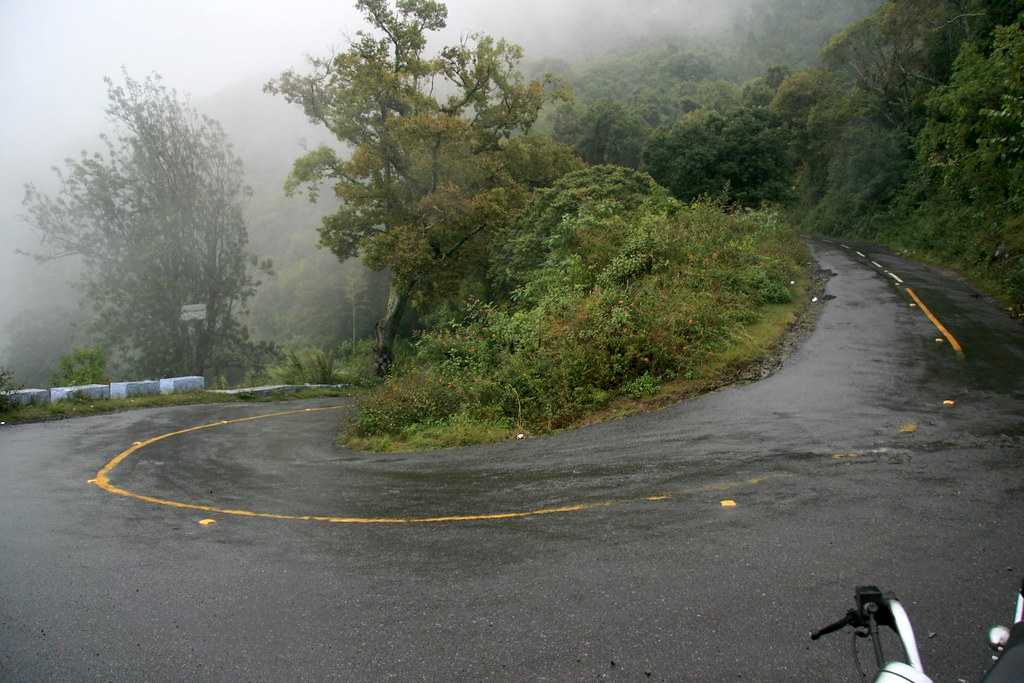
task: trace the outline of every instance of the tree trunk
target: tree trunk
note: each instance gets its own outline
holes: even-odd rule
[[[383,377],[390,373],[393,363],[393,344],[403,317],[407,308],[412,287],[396,278],[393,278],[389,290],[384,313],[381,319],[375,325],[375,369],[378,376]]]

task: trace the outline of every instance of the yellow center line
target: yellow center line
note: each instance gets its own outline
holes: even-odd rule
[[[537,508],[529,510],[479,514],[454,514],[430,516],[394,517],[373,517],[326,515],[299,515],[229,508],[175,500],[142,494],[114,485],[110,481],[111,474],[125,459],[149,445],[173,437],[222,426],[293,415],[338,410],[344,406],[321,407],[277,412],[229,420],[222,420],[170,432],[141,441],[137,441],[116,455],[101,468],[89,483],[109,493],[154,505],[241,517],[340,524],[362,524],[397,525],[481,521],[500,521],[548,515],[573,513],[637,502],[632,500],[624,500],[573,504],[562,506]],[[726,489],[745,484],[756,485],[762,482],[765,476],[748,482],[728,482],[714,486],[715,490]],[[642,498],[647,502],[661,502],[673,498],[669,493]]]
[[[957,340],[924,303],[909,286],[906,290],[918,306],[935,326],[940,331],[950,344],[957,354],[962,356],[964,352],[960,344]]]

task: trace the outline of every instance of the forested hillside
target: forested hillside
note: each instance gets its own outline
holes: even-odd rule
[[[562,69],[575,91],[575,101],[555,109],[549,122],[556,138],[573,146],[589,163],[613,163],[643,169],[684,201],[707,195],[753,207],[767,201],[784,205],[804,230],[884,242],[898,249],[960,269],[1019,310],[1024,300],[1024,232],[1021,225],[1022,41],[1019,14],[1024,7],[1018,0],[900,0],[887,2],[833,3],[818,12],[819,3],[788,2],[757,5],[736,22],[736,41],[714,46],[682,42],[613,55],[602,61]]]
[[[99,156],[67,161],[71,181],[56,200],[31,186],[26,204],[49,245],[73,246],[90,278],[90,296],[107,307],[19,316],[4,360],[24,383],[59,381],[58,358],[82,345],[69,359],[106,359],[94,375],[198,371],[222,382],[353,378],[339,367],[370,369],[385,383],[372,393],[351,435],[364,442],[477,436],[562,427],[612,404],[688,378],[706,377],[781,306],[790,314],[803,283],[796,229],[878,242],[959,269],[1020,313],[1024,308],[1024,47],[1019,0],[761,0],[733,13],[726,29],[653,35],[641,44],[575,62],[534,54],[502,38],[473,33],[450,47],[434,48],[449,19],[443,2],[362,0],[356,4],[370,30],[355,34],[348,48],[284,71],[264,84],[240,83],[198,103],[208,120],[153,84],[168,110],[195,122],[198,167],[208,169],[203,193],[177,187],[125,201],[104,178],[137,190],[163,171],[133,149],[150,139],[120,138],[119,164],[107,167]],[[161,283],[147,275],[157,266],[185,272],[158,250],[137,248],[165,237],[159,228],[192,217],[182,233],[205,234],[212,211],[232,230],[229,249],[210,236],[173,246],[197,254],[189,277]],[[169,289],[220,301],[225,262],[233,264],[232,294],[222,304],[225,335],[198,343],[178,319],[181,301],[163,301]],[[166,332],[131,340],[124,310],[154,324],[158,299]],[[87,239],[68,242],[79,221],[107,241],[103,252]],[[97,266],[105,262],[135,271],[119,288]],[[198,293],[181,283],[201,276],[214,283]],[[175,335],[183,340],[176,350],[148,353]],[[175,131],[156,128],[152,140],[174,143]],[[125,225],[141,231],[126,242],[115,239]],[[124,90],[110,83],[114,105]],[[205,201],[230,186],[222,201]]]
[[[298,156],[284,187],[317,199],[326,182],[342,202],[320,222],[320,243],[343,261],[358,254],[367,265],[391,274],[387,303],[375,330],[375,368],[386,381],[367,395],[348,434],[350,445],[381,448],[459,444],[566,427],[601,409],[634,410],[655,394],[670,398],[709,385],[770,349],[792,318],[806,282],[804,253],[791,227],[774,210],[741,208],[781,197],[787,168],[763,163],[763,179],[726,160],[729,154],[769,151],[781,158],[787,153],[763,104],[749,115],[743,103],[756,97],[715,74],[709,60],[668,48],[663,62],[647,67],[650,97],[638,115],[651,130],[691,120],[716,131],[705,147],[738,144],[686,172],[697,176],[710,166],[723,177],[737,176],[732,193],[694,192],[669,153],[661,179],[623,166],[651,161],[652,140],[644,141],[643,159],[597,158],[576,142],[575,149],[534,129],[545,112],[555,112],[554,128],[560,137],[572,112],[570,89],[554,74],[535,71],[532,80],[520,71],[523,49],[502,39],[477,34],[431,55],[428,35],[446,26],[445,6],[426,2],[394,6],[383,0],[367,0],[359,5],[376,31],[357,35],[347,50],[280,73],[264,89],[295,105],[337,140]],[[638,80],[613,59],[607,63],[608,83],[590,84],[594,90]],[[423,324],[411,341],[399,329],[415,310]],[[768,79],[760,87],[772,95],[782,78]],[[744,137],[752,125],[765,133],[752,141]],[[623,94],[635,104],[638,92]]]
[[[919,256],[956,267],[1009,302],[1020,313],[1024,304],[1024,164],[1024,35],[1020,27],[1022,3],[1011,0],[973,0],[969,2],[907,0],[887,3],[879,12],[836,35],[823,54],[821,67],[795,74],[783,84],[771,106],[791,136],[792,154],[797,161],[795,213],[808,230],[881,241]]]
[[[244,208],[255,253],[274,259],[273,275],[264,276],[250,307],[249,323],[254,338],[289,346],[332,346],[343,340],[370,336],[387,288],[386,277],[367,270],[356,258],[341,264],[330,252],[317,248],[314,227],[336,204],[329,190],[317,203],[310,203],[302,196],[286,196],[282,186],[295,156],[330,139],[304,119],[300,112],[261,92],[259,81],[246,81],[229,87],[202,102],[204,110],[223,124],[244,162],[252,192]]]
[[[809,2],[802,0],[783,2],[761,2],[749,5],[736,13],[730,32],[700,37],[688,35],[655,38],[631,50],[623,50],[581,63],[541,62],[534,67],[536,71],[551,70],[572,85],[573,103],[556,108],[545,123],[553,129],[557,138],[574,146],[590,163],[617,163],[635,167],[641,165],[643,148],[658,128],[669,128],[683,119],[686,115],[699,110],[721,113],[767,105],[780,82],[794,70],[815,66],[832,35],[877,9],[883,0]]]
[[[297,152],[322,142],[325,136],[290,107],[261,93],[259,81],[242,81],[196,103],[200,110],[220,122],[243,166],[249,191],[242,206],[253,253],[274,263],[272,270],[257,277],[259,283],[243,317],[252,344],[238,346],[239,353],[225,360],[216,372],[233,381],[241,381],[248,371],[264,369],[278,360],[285,350],[324,347],[334,349],[341,342],[369,337],[387,290],[387,275],[368,270],[356,258],[340,265],[331,253],[317,248],[313,227],[333,205],[329,195],[316,205],[284,194],[283,181]],[[95,329],[89,308],[53,304],[40,311],[37,307],[18,313],[6,326],[9,339],[3,354],[4,364],[15,369],[18,383],[32,386],[47,386],[55,378],[60,358],[75,348],[91,348],[103,342]],[[138,370],[124,359],[108,354],[106,372],[132,377]],[[54,263],[38,265],[41,274],[64,276]],[[62,294],[59,281],[47,284]]]

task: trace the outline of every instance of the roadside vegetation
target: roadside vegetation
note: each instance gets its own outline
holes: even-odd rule
[[[1018,315],[1024,315],[1024,63],[1024,38],[1020,3],[1000,0],[886,2],[878,11],[834,36],[824,52],[820,68],[795,73],[782,84],[772,106],[792,135],[792,153],[799,161],[793,217],[809,230],[887,244],[903,252],[961,270],[981,286],[1002,297]]]
[[[247,386],[256,386],[264,384],[344,384],[354,386],[367,386],[376,383],[372,362],[372,343],[369,339],[354,343],[344,343],[335,349],[315,347],[285,349],[279,362],[269,367],[265,373],[258,375],[250,375],[243,384]]]
[[[307,399],[351,396],[354,390],[347,388],[311,388],[289,393],[281,393],[265,397],[257,397],[245,394],[223,394],[211,392],[199,392],[104,400],[95,400],[76,398],[45,405],[11,406],[0,410],[0,424],[13,424],[63,419],[139,409],[201,404],[217,404],[243,402],[252,403],[268,403]]]
[[[258,175],[255,210],[241,209],[248,192],[239,160],[222,129],[154,77],[108,84],[111,117],[120,130],[104,140],[108,154],[69,160],[53,196],[27,186],[26,207],[43,240],[41,257],[77,254],[96,310],[23,317],[12,331],[22,381],[73,384],[166,374],[203,374],[215,388],[268,384],[341,384],[366,389],[360,409],[343,427],[342,440],[355,447],[386,450],[467,444],[546,432],[651,407],[718,386],[770,352],[809,297],[808,263],[798,232],[872,241],[960,270],[1024,316],[1024,35],[1020,3],[1003,0],[824,0],[818,4],[764,2],[736,12],[731,37],[664,36],[584,62],[529,61],[519,45],[478,33],[433,52],[434,38],[447,27],[447,7],[437,0],[356,0],[368,26],[343,50],[282,72],[262,89],[307,118],[317,137],[286,170]],[[249,245],[249,224],[259,227],[261,250],[284,257],[277,271]],[[206,302],[207,321],[183,321],[181,305]],[[169,154],[177,171],[154,161]],[[285,195],[311,200],[287,206]],[[306,238],[290,228],[307,224]]]
[[[645,174],[614,166],[598,166],[566,175],[551,188],[539,191],[517,221],[501,234],[503,258],[491,264],[492,292],[501,293],[489,302],[478,301],[418,337],[413,355],[382,385],[366,396],[350,432],[349,445],[376,448],[397,448],[460,444],[502,438],[517,433],[540,433],[569,426],[623,398],[641,400],[661,394],[663,386],[681,379],[695,385],[712,383],[730,364],[723,357],[746,340],[771,307],[791,305],[804,271],[803,246],[777,211],[728,208],[707,200],[683,205]]]
[[[14,373],[9,368],[0,367],[0,414],[8,410],[10,406],[10,402],[8,397],[7,392],[15,390],[19,388],[15,381]]]
[[[210,391],[101,400],[82,398],[74,398],[44,405],[17,406],[10,401],[5,393],[21,388],[10,371],[0,368],[0,423],[11,424],[70,418],[135,409],[184,405],[235,402],[255,402],[260,403],[359,395],[365,388],[379,383],[372,371],[371,342],[366,341],[355,344],[346,343],[335,349],[313,347],[286,350],[277,361],[258,374],[250,373],[234,388],[223,377],[209,384],[210,389],[252,388],[269,385],[299,385],[306,384],[339,385],[335,387],[313,387],[261,396],[243,392],[227,394]],[[105,353],[102,348],[77,349],[61,358],[58,370],[52,378],[51,386],[71,386],[109,383],[105,365]]]
[[[760,13],[740,47],[730,54],[700,44],[651,46],[566,69],[577,99],[556,109],[546,120],[556,139],[572,145],[587,162],[620,164],[645,170],[683,201],[707,194],[752,206],[766,200],[785,205],[789,218],[804,231],[886,244],[898,251],[959,270],[1024,316],[1024,105],[1024,36],[1020,3],[1003,0],[876,0],[865,2],[824,3],[812,16],[796,4],[766,4],[751,12]]]
[[[123,367],[152,376],[216,374],[250,348],[249,334],[240,317],[257,285],[256,275],[271,273],[271,262],[252,255],[241,206],[248,193],[241,162],[219,124],[200,114],[188,100],[164,85],[157,74],[138,81],[125,73],[120,83],[107,78],[107,117],[112,129],[99,137],[104,151],[66,159],[63,169],[54,167],[58,190],[50,194],[30,183],[25,186],[24,205],[28,222],[40,233],[40,249],[34,256],[43,261],[76,257],[82,265],[81,285],[93,314],[92,331],[106,350],[113,351]],[[203,306],[202,319],[183,320],[182,311],[184,305]]]
[[[75,348],[69,353],[61,357],[57,368],[50,378],[50,384],[57,387],[86,385],[91,384],[105,384],[111,381],[107,374],[107,362],[106,351],[101,347]]]

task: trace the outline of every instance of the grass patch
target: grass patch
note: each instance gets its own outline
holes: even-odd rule
[[[503,441],[515,437],[516,431],[503,421],[483,421],[461,414],[435,424],[417,424],[409,427],[397,435],[388,434],[365,436],[355,436],[343,435],[339,437],[339,444],[353,449],[380,452],[401,452],[458,447]]]
[[[0,412],[0,421],[12,424],[64,419],[147,408],[202,404],[245,403],[267,403],[319,398],[350,396],[356,392],[352,389],[327,389],[317,388],[259,398],[249,396],[199,392],[103,400],[72,399],[49,404],[17,407]]]

